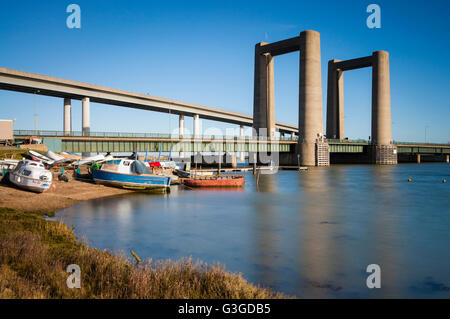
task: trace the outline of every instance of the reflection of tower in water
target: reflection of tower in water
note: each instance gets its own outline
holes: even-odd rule
[[[303,221],[298,240],[301,251],[299,255],[299,274],[303,281],[304,289],[299,289],[307,297],[347,296],[355,291],[361,296],[371,296],[386,297],[399,295],[396,289],[400,275],[398,259],[401,254],[401,247],[398,247],[398,231],[394,224],[398,222],[397,213],[389,210],[390,202],[398,200],[393,173],[396,167],[388,166],[357,167],[353,166],[339,166],[325,169],[312,169],[306,174],[302,174],[299,179],[303,199],[299,209]],[[381,266],[383,289],[373,290],[366,289],[366,267],[370,264],[377,264]],[[364,179],[368,179],[361,184],[368,184],[368,187],[359,189],[354,186]]]
[[[367,247],[367,259],[381,267],[381,287],[380,291],[383,297],[398,297],[404,294],[399,290],[400,282],[405,279],[407,265],[402,266],[402,261],[405,248],[400,241],[402,227],[397,227],[404,223],[399,218],[405,215],[400,211],[392,211],[392,203],[398,201],[402,200],[396,186],[395,175],[396,166],[386,165],[380,166],[372,166],[372,176],[374,183],[374,197],[376,201],[374,208],[368,219],[368,238],[367,242],[371,243],[372,247]]]
[[[334,221],[333,210],[330,200],[332,196],[332,186],[338,183],[339,174],[332,174],[333,169],[320,167],[318,168],[310,168],[308,172],[299,174],[300,191],[302,196],[301,204],[298,208],[298,212],[301,216],[302,223],[302,227],[298,234],[298,241],[301,252],[297,253],[300,277],[304,280],[298,284],[305,287],[297,290],[301,291],[305,291],[305,297],[324,297],[329,291],[329,289],[319,289],[327,287],[337,290],[338,284],[332,279],[336,277],[333,273],[333,268],[335,260],[340,257],[341,252],[333,247],[333,232],[325,223],[331,223]],[[329,185],[333,177],[333,184]]]
[[[256,191],[259,192],[264,192],[273,193],[277,191],[277,178],[276,174],[267,174],[259,172],[254,176],[256,187]]]
[[[273,199],[277,196],[277,178],[276,174],[260,174],[260,176],[254,175],[255,190],[259,195],[255,201],[253,211],[255,215],[253,219],[252,228],[249,230],[253,232],[251,237],[253,241],[250,252],[250,258],[255,265],[261,265],[260,269],[255,271],[256,275],[255,282],[273,283],[277,279],[275,276],[277,267],[275,258],[276,252],[283,248],[278,246],[279,240],[277,233],[278,224],[277,221],[277,206]]]

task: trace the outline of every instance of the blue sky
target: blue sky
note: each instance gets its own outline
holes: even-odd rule
[[[252,114],[254,44],[261,41],[273,42],[298,35],[301,30],[312,29],[321,33],[323,103],[325,122],[327,61],[334,58],[347,59],[370,55],[374,50],[387,50],[390,54],[393,139],[407,141],[423,141],[426,127],[428,141],[443,142],[450,141],[450,58],[450,24],[448,17],[450,1],[359,1],[355,0],[337,1],[142,1],[81,0],[63,1],[24,1],[0,0],[0,66],[4,67],[91,83],[245,113]],[[91,131],[167,132],[178,125],[178,117],[165,114],[98,104],[91,104]],[[345,128],[348,138],[367,138],[370,134],[371,68],[345,72]],[[298,52],[275,58],[276,121],[298,124]],[[34,129],[33,95],[0,90],[0,119],[16,119],[15,128]],[[62,130],[63,104],[62,99],[37,96],[38,129]],[[66,24],[66,6],[76,2],[81,8],[81,29],[67,29]],[[371,2],[381,6],[381,29],[368,29],[366,8]],[[73,101],[73,130],[81,130],[81,102]],[[222,128],[237,126],[202,120],[203,131],[214,126]],[[192,119],[186,119],[186,127],[192,130]]]

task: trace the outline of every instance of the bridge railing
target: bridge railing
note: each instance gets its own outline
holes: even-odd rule
[[[155,133],[140,133],[118,132],[88,132],[74,131],[68,132],[62,131],[36,130],[14,130],[14,136],[18,137],[33,136],[58,137],[99,137],[122,138],[149,138],[172,139],[180,139],[180,134]],[[247,136],[239,137],[241,136],[218,135],[203,135],[195,136],[192,134],[184,134],[181,138],[188,139],[195,139],[193,138],[213,140],[211,139],[234,140],[244,139],[247,140],[269,140],[269,138],[264,136]],[[298,140],[298,137],[286,136],[281,136],[276,138],[272,138],[271,140],[286,141],[294,141]]]
[[[327,139],[325,140],[329,143],[346,143],[344,144],[353,143],[370,143],[370,141],[362,139],[351,140],[347,139]]]
[[[449,146],[450,142],[446,143],[421,142],[393,141],[392,144],[399,145],[418,145],[443,146]],[[347,139],[326,139],[327,142],[332,144],[335,143],[349,144],[356,143],[354,144],[361,143],[367,144],[371,143],[371,141],[362,139],[351,140]]]
[[[395,141],[392,143],[399,145],[429,145],[433,146],[438,145],[442,145],[446,146],[450,145],[450,141],[446,143],[440,143],[422,142],[411,142],[399,141]]]

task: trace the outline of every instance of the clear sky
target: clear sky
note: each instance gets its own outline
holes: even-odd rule
[[[261,41],[273,42],[298,35],[301,30],[312,29],[321,33],[322,74],[324,121],[326,117],[326,91],[327,61],[331,59],[348,59],[370,55],[374,50],[387,50],[390,54],[392,122],[394,140],[411,141],[424,141],[426,132],[428,141],[450,142],[450,19],[450,1],[383,1],[379,0],[313,1],[113,1],[109,0],[33,1],[0,0],[0,66],[179,100],[249,114],[253,112],[253,93],[254,45]],[[91,131],[167,132],[178,125],[178,117],[165,114],[91,103]],[[371,111],[371,68],[345,72],[345,131],[348,138],[366,138],[370,135]],[[293,124],[298,123],[298,52],[275,58],[276,121]],[[0,119],[17,119],[14,125],[17,129],[34,129],[33,95],[0,90]],[[38,129],[62,130],[63,99],[37,96]],[[81,29],[69,29],[66,25],[66,6],[76,2],[81,8]],[[365,9],[370,2],[381,6],[381,29],[370,29],[365,25],[368,14]],[[73,101],[73,130],[81,130],[81,101]],[[213,126],[221,128],[237,126],[202,120],[203,131]],[[192,130],[192,119],[186,119],[186,127]]]

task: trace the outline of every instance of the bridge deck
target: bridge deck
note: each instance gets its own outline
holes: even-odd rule
[[[186,135],[182,137],[176,135],[153,133],[94,132],[87,133],[79,132],[72,132],[68,134],[62,131],[48,131],[14,130],[15,140],[20,141],[30,136],[38,136],[42,138],[44,143],[53,151],[85,152],[132,152],[137,150],[144,153],[148,146],[149,152],[158,152],[160,149],[165,152],[172,151],[177,152],[181,151],[188,152],[213,152],[217,151],[238,152],[295,152],[295,146],[298,142],[297,138],[287,137],[281,137],[277,139],[268,140],[263,137],[247,136],[243,137],[231,136],[204,136],[195,137],[191,135]],[[399,153],[420,154],[450,154],[450,144],[417,143],[409,142],[395,142]],[[360,140],[333,140],[328,140],[331,153],[366,153],[370,141]]]

